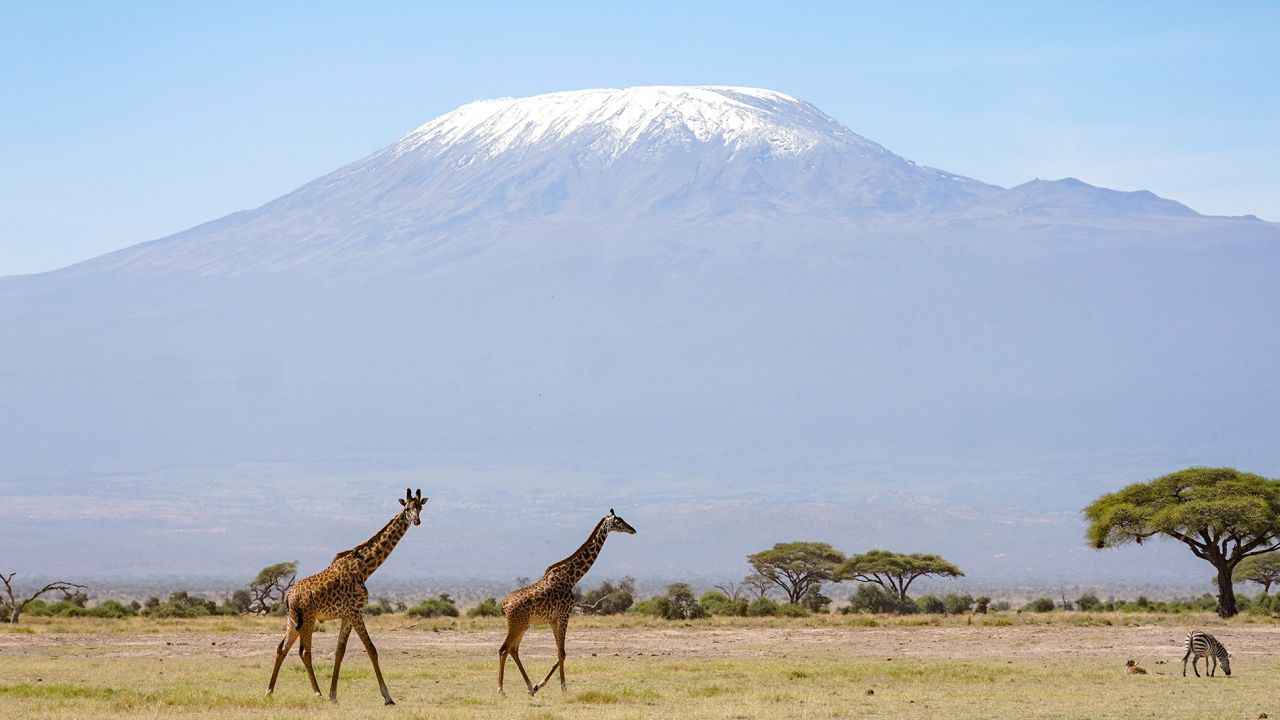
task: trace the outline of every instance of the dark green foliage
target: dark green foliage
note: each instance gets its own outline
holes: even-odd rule
[[[467,611],[467,617],[497,617],[503,615],[502,610],[496,598],[486,598],[483,602]]]
[[[780,616],[793,618],[800,617],[809,617],[812,613],[810,610],[802,605],[787,603],[779,606],[779,612]]]
[[[90,607],[85,607],[65,599],[52,603],[47,603],[38,600],[28,605],[24,612],[28,615],[40,617],[90,617],[115,619],[135,616],[139,613],[132,607],[115,600],[108,600]]]
[[[624,577],[617,586],[607,581],[603,582],[599,587],[587,593],[579,599],[579,606],[585,614],[611,615],[626,612],[632,605],[634,601],[634,578]]]
[[[438,597],[425,600],[405,611],[409,616],[414,617],[432,618],[437,617],[458,617],[460,613],[454,602],[448,593],[441,593]]]
[[[665,595],[657,599],[661,617],[671,620],[682,619],[694,619],[708,617],[708,612],[695,598],[691,587],[685,583],[676,583],[669,586]]]
[[[974,598],[968,595],[948,594],[942,598],[945,612],[948,614],[961,614],[968,613],[974,604]]]
[[[862,583],[850,598],[850,604],[841,612],[850,613],[863,612],[877,614],[899,613],[900,605],[897,595],[876,584]]]
[[[144,616],[156,618],[193,618],[219,614],[227,610],[221,610],[215,601],[194,596],[185,591],[177,591],[170,594],[169,598],[162,604],[157,600],[155,606],[149,602],[142,612]]]
[[[916,599],[917,604],[920,612],[927,614],[946,614],[946,607],[942,599],[932,595],[924,595]]]
[[[1024,608],[1024,610],[1041,613],[1054,611],[1056,605],[1052,599],[1046,597],[1042,597],[1031,601]]]
[[[749,603],[747,614],[752,617],[773,616],[777,616],[781,614],[781,606],[777,603],[769,598],[765,597],[761,597]]]
[[[1077,608],[1081,611],[1091,611],[1098,610],[1102,604],[1101,600],[1094,594],[1090,592],[1079,597],[1076,602]]]
[[[983,595],[977,597],[975,600],[975,610],[977,613],[986,614],[991,603],[991,597]]]
[[[636,614],[648,615],[656,617],[662,617],[666,607],[665,598],[660,596],[636,602],[630,607],[628,612]]]
[[[249,612],[252,599],[250,592],[246,589],[237,589],[224,601],[224,606],[238,614],[243,614]]]
[[[381,597],[377,603],[367,604],[363,610],[364,614],[368,616],[378,616],[395,612],[395,608],[387,597]]]
[[[827,612],[827,608],[832,602],[831,598],[821,593],[821,586],[814,585],[809,588],[801,599],[799,605],[811,613],[823,613]]]
[[[744,597],[732,601],[725,593],[718,591],[709,591],[700,596],[699,601],[710,614],[724,616],[746,616],[749,603]]]

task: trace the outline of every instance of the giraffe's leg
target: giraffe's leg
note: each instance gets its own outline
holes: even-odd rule
[[[384,681],[380,668],[377,651],[367,631],[362,618],[354,620],[354,628],[363,643],[374,669],[376,678],[378,682],[380,691],[386,705],[393,705],[395,704]]]
[[[267,692],[268,696],[272,695],[277,681],[279,671],[283,661],[297,638],[298,634],[290,622],[285,636],[278,645],[276,652],[276,657]]]
[[[321,693],[314,671],[312,663],[312,637],[314,629],[314,622],[308,622],[299,632],[299,653],[308,675],[313,691],[318,697]]]
[[[563,666],[565,655],[564,644],[568,618],[554,620],[551,624],[557,647],[557,661],[550,669],[542,681],[534,686],[533,690],[535,692],[545,686],[553,674],[559,669],[561,677],[562,692],[565,688],[564,673]]]
[[[528,626],[527,619],[513,612],[508,618],[508,633],[499,650],[499,673],[498,682],[500,694],[504,694],[504,679],[505,667],[508,655],[514,659],[532,693],[532,687],[518,657],[518,649],[523,636]]]
[[[566,652],[565,647],[567,635],[567,627],[569,619],[567,615],[560,624],[557,637],[559,673],[562,692],[567,690],[567,686],[565,676],[565,664]]]
[[[330,701],[337,703],[337,691],[340,669],[344,656],[349,636],[352,629],[352,623],[344,619],[342,622],[335,654],[331,681],[330,694]]]

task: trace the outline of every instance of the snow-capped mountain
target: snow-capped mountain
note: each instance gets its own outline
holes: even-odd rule
[[[1207,217],[1148,192],[1117,192],[1073,180],[1035,181],[1007,189],[914,164],[850,130],[805,102],[771,91],[726,87],[645,87],[475,102],[429,122],[389,146],[260,207],[47,274],[0,279],[0,528],[0,545],[22,553],[60,553],[73,538],[42,515],[47,495],[78,495],[101,512],[90,523],[121,551],[161,558],[152,548],[222,528],[250,569],[279,559],[261,538],[335,513],[322,499],[367,484],[436,484],[432,505],[454,503],[483,520],[483,497],[502,497],[502,522],[540,522],[510,499],[549,494],[590,508],[618,497],[648,507],[743,508],[724,537],[702,538],[708,557],[790,537],[758,538],[752,514],[795,499],[849,508],[891,489],[975,506],[1022,505],[1064,520],[1100,490],[1192,464],[1229,464],[1271,475],[1280,467],[1274,358],[1280,355],[1280,227],[1254,219]],[[964,566],[998,570],[1006,553],[1024,568],[1054,565],[1075,550],[973,525],[974,543],[957,536],[957,549],[913,546],[912,525],[932,522],[926,511],[851,542],[946,552]],[[993,549],[1002,543],[1022,549],[966,557],[964,547]],[[646,552],[680,555],[657,538]],[[453,553],[465,563],[480,550],[460,545]]]
[[[351,262],[384,270],[431,263],[475,251],[475,235],[526,233],[531,224],[650,223],[660,235],[664,228],[740,222],[790,224],[815,220],[884,228],[996,218],[1078,217],[1098,226],[1162,215],[1195,215],[1185,207],[1146,193],[1117,193],[1075,181],[1035,182],[1008,190],[913,163],[852,132],[808,103],[772,91],[723,87],[644,87],[619,90],[590,90],[471,103],[426,124],[387,147],[261,207],[93,261],[74,272],[109,269],[172,270],[209,274],[239,274],[289,269],[327,272]]]

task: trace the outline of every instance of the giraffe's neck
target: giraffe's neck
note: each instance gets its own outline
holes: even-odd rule
[[[360,554],[363,559],[362,569],[363,579],[367,579],[387,558],[400,540],[406,533],[410,523],[403,513],[398,513],[377,533],[367,541],[352,550]]]
[[[559,579],[573,586],[588,572],[599,555],[609,531],[604,527],[604,520],[601,520],[581,547],[570,556],[548,568],[547,575],[554,575]]]

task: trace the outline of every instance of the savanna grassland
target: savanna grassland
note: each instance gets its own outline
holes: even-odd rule
[[[15,626],[0,626],[0,716],[18,718],[307,718],[394,717],[423,718],[734,718],[939,717],[962,718],[1237,718],[1280,717],[1280,625],[1241,618],[1224,624],[1209,614],[1054,613],[1038,615],[1000,613],[956,618],[834,616],[799,619],[715,619],[680,623],[633,617],[575,618],[569,633],[568,693],[553,684],[530,699],[513,664],[508,665],[506,698],[496,693],[496,649],[503,635],[501,619],[414,620],[403,616],[370,618],[369,623],[396,706],[383,708],[368,660],[354,637],[343,666],[338,706],[312,695],[296,651],[285,664],[275,698],[263,697],[282,618],[206,618],[197,620],[30,618]],[[1233,654],[1233,678],[1181,678],[1182,637],[1192,627],[1204,627],[1224,641]],[[521,657],[537,680],[554,662],[550,632],[536,627],[525,639]],[[337,627],[316,635],[316,671],[326,692]],[[1125,660],[1134,658],[1150,674],[1126,675]]]

